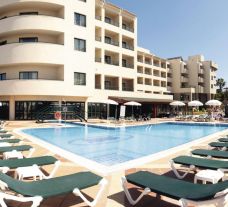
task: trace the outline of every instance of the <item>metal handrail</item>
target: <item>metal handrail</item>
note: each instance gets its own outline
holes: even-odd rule
[[[27,14],[23,15],[17,14],[18,15],[13,15],[1,17],[0,20],[2,20],[14,17],[23,16],[23,17],[26,16],[42,16],[51,17],[63,19],[65,18],[61,17],[57,17],[52,15],[40,14],[29,14],[25,15]]]

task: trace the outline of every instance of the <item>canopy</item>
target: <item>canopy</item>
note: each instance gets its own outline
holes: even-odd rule
[[[205,105],[212,106],[219,106],[223,103],[217,100],[212,100],[214,99],[210,100],[209,101],[205,103]]]
[[[189,101],[188,106],[196,107],[199,106],[203,106],[203,103],[197,100],[195,100],[190,102]]]
[[[124,105],[129,106],[141,106],[141,104],[137,102],[131,101],[129,102],[124,103]]]
[[[180,101],[174,101],[169,104],[169,105],[174,106],[185,106],[185,103],[184,103]]]
[[[119,105],[118,102],[115,101],[110,99],[106,99],[108,100],[101,100],[100,103],[108,104],[113,105]]]

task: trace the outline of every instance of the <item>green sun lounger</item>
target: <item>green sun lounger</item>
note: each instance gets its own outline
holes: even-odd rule
[[[33,147],[29,145],[19,145],[21,146],[16,146],[4,147],[0,147],[0,153],[2,153],[12,151],[14,150],[19,151],[28,151],[32,149],[33,149]]]
[[[191,150],[191,154],[200,156],[209,157],[219,158],[228,159],[228,152],[226,151],[211,150],[201,149],[197,149],[192,151]]]
[[[54,164],[58,161],[55,157],[49,156],[42,156],[40,157],[36,157],[28,158],[18,159],[0,160],[0,167],[8,167],[10,169],[15,169],[19,167],[24,167],[31,166],[35,164],[39,166],[42,166]]]
[[[220,142],[228,142],[228,138],[221,138],[217,140]]]
[[[228,147],[228,143],[226,142],[212,142],[208,144],[212,147],[226,148]]]
[[[4,142],[9,143],[16,144],[14,143],[18,143],[23,140],[17,139],[0,139],[0,143],[4,143]]]
[[[105,190],[105,186],[107,185],[107,181],[101,177],[94,174],[90,172],[82,172],[60,177],[52,178],[46,180],[42,180],[30,182],[25,182],[16,180],[9,176],[3,173],[0,173],[0,181],[6,184],[7,188],[16,193],[26,197],[21,197],[7,194],[0,192],[0,202],[5,204],[5,200],[14,200],[20,202],[32,202],[34,207],[38,207],[44,198],[45,199],[51,197],[73,193],[78,196],[79,196],[85,201],[87,205],[94,206],[100,199],[102,195]],[[100,184],[101,186],[96,198],[93,202],[89,202],[80,191],[80,190],[88,188],[94,186]]]
[[[15,135],[9,134],[0,134],[0,138],[10,138],[14,136]]]
[[[218,169],[228,169],[228,161],[219,160],[215,160],[203,158],[199,158],[190,156],[178,156],[170,161],[170,164],[172,169],[174,173],[179,179],[183,179],[189,172],[195,170],[196,168],[207,169],[217,170]],[[186,166],[189,166],[189,168],[187,172],[183,173],[183,175],[180,175],[174,164],[178,164]]]
[[[204,204],[205,206],[214,203],[217,197],[224,200],[225,204],[225,197],[228,192],[228,181],[221,182],[216,184],[209,184],[205,185],[201,184],[195,184],[181,180],[161,175],[157,175],[153,173],[145,171],[141,171],[125,176],[127,177],[122,177],[122,185],[125,193],[130,203],[134,205],[140,201],[142,197],[150,192],[154,192],[160,195],[162,195],[173,199],[178,200],[182,207],[186,207],[191,205]],[[144,189],[141,195],[135,200],[133,200],[129,191],[128,192],[127,183],[131,183],[132,184],[140,187]]]
[[[3,134],[9,132],[6,130],[0,130],[0,134]]]

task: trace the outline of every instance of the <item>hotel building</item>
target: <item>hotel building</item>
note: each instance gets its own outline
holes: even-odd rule
[[[106,114],[108,107],[100,102],[105,99],[110,98],[122,103],[133,100],[142,103],[142,112],[150,113],[153,118],[165,110],[174,98],[182,98],[182,94],[189,95],[191,99],[207,95],[209,99],[216,89],[210,87],[215,83],[210,78],[215,77],[216,65],[210,61],[204,61],[200,56],[190,57],[186,64],[181,58],[165,59],[156,56],[146,49],[138,47],[137,38],[137,17],[133,14],[112,4],[99,0],[90,1],[84,0],[1,0],[0,5],[0,109],[0,119],[21,120],[28,120],[35,119],[38,112],[51,104],[63,104],[75,106],[84,113],[86,118],[102,118],[102,114]],[[182,67],[182,63],[187,65],[193,72],[188,74],[189,81],[184,85],[178,79],[183,77],[178,67]],[[199,73],[200,69],[204,74]],[[202,87],[198,87],[199,82]]]

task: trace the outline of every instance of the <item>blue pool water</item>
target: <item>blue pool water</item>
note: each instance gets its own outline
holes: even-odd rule
[[[120,128],[111,129],[109,128],[105,129],[91,126],[75,125],[70,125],[73,127],[28,129],[23,130],[23,132],[78,155],[97,162],[106,166],[110,166],[153,154],[200,138],[228,128],[228,125],[208,125],[186,124],[164,123],[163,124],[140,126]]]

